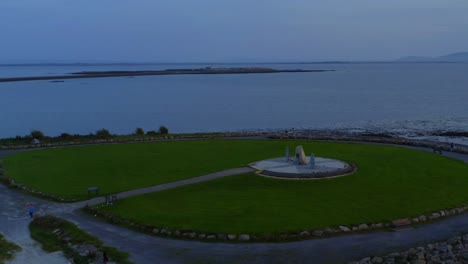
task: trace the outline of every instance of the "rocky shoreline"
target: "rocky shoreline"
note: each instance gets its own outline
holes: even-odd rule
[[[162,136],[148,137],[142,137],[136,136],[125,138],[93,139],[82,141],[65,140],[51,143],[29,144],[5,145],[0,145],[0,150],[15,149],[43,148],[52,147],[80,145],[105,144],[140,142],[148,142],[166,140],[210,139],[237,138],[253,138],[291,140],[314,140],[356,142],[362,142],[403,145],[424,147],[431,148],[437,148],[446,151],[450,151],[450,141],[445,142],[422,139],[414,139],[386,133],[350,133],[339,131],[324,130],[322,131],[319,130],[315,131],[304,131],[292,133],[279,132],[275,131],[241,132],[229,132],[214,134],[208,134],[190,135],[178,134]],[[456,152],[468,154],[468,145],[454,143]]]
[[[367,257],[357,261],[351,262],[348,264],[365,264],[384,263],[388,264],[399,263],[410,263],[417,264],[436,263],[457,264],[468,263],[468,234],[464,234],[466,235],[454,237],[442,242],[429,244],[422,246],[411,248],[405,251],[396,252],[380,257]]]

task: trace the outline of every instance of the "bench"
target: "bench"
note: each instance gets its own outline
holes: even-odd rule
[[[89,187],[87,188],[88,192],[88,195],[90,195],[94,192],[95,195],[99,195],[99,187],[97,186],[91,186],[93,187]]]
[[[442,150],[440,148],[434,147],[433,149],[433,153],[437,154],[441,154],[442,156]]]

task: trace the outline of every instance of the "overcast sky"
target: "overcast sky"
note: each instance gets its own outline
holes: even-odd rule
[[[0,63],[56,61],[61,62],[99,62],[203,62],[358,60],[386,60],[411,55],[435,56],[460,51],[468,51],[468,0],[159,0],[0,0]]]

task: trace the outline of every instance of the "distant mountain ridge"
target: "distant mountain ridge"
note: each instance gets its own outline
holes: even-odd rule
[[[456,52],[458,53],[454,53],[437,57],[432,57],[414,56],[410,56],[401,58],[396,61],[401,62],[467,62],[468,64],[468,52]]]

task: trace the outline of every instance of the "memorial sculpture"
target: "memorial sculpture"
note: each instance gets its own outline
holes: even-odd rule
[[[307,158],[304,151],[302,146],[300,145],[296,147],[295,153],[296,163],[299,165],[307,165],[308,163]]]
[[[263,160],[250,164],[250,166],[256,170],[261,175],[273,177],[301,179],[310,178],[317,179],[341,176],[349,175],[355,171],[355,167],[352,165],[340,160],[322,157],[317,157],[312,152],[310,156],[306,156],[303,147],[300,145],[295,148],[294,156],[289,146],[285,148],[285,156]]]
[[[312,153],[310,156],[309,167],[312,169],[316,168],[315,167],[315,155]]]

